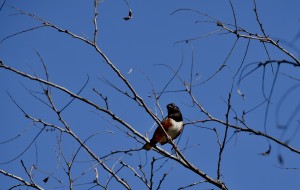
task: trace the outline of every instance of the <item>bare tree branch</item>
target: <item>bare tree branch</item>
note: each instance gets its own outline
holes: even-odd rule
[[[36,184],[32,183],[29,182],[20,177],[13,174],[12,174],[0,169],[0,173],[4,175],[14,179],[18,181],[22,182],[23,185],[34,188],[35,189],[43,190],[43,188],[42,188]]]

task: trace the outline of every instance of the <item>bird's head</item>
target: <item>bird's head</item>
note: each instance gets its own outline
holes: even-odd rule
[[[173,103],[171,103],[166,106],[168,111],[168,117],[174,119],[176,121],[181,121],[183,120],[182,115],[179,108]]]
[[[166,106],[168,111],[168,114],[176,113],[180,112],[180,109],[173,103],[171,103]]]

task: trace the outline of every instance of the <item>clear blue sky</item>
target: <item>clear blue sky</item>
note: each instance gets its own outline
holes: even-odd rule
[[[183,56],[183,66],[179,73],[183,80],[189,82],[193,48],[194,67],[193,72],[195,84],[203,82],[212,75],[225,60],[236,38],[230,34],[214,35],[195,40],[188,44],[176,42],[201,36],[218,29],[215,24],[204,22],[210,19],[193,12],[184,11],[171,15],[173,11],[182,8],[189,8],[206,13],[222,22],[233,24],[234,20],[229,2],[213,0],[199,1],[128,1],[134,17],[127,22],[122,19],[128,14],[128,8],[125,2],[121,1],[102,1],[99,6],[98,28],[99,27],[98,45],[115,65],[127,78],[149,107],[155,111],[151,82],[158,93],[164,88],[172,76],[166,65],[176,69],[180,64]],[[39,52],[47,66],[51,81],[75,92],[79,91],[89,76],[89,83],[80,95],[104,106],[100,97],[95,95],[94,88],[109,97],[110,108],[118,115],[143,134],[150,130],[154,122],[147,114],[132,101],[103,82],[99,78],[108,80],[122,89],[126,89],[124,85],[104,62],[92,47],[53,29],[44,27],[33,31],[20,34],[5,40],[0,46],[0,59],[6,64],[27,73],[45,78],[42,66],[35,50]],[[227,143],[222,163],[223,180],[231,190],[298,189],[300,173],[299,169],[280,169],[277,167],[299,168],[300,156],[273,143],[270,157],[258,155],[268,149],[268,144],[264,138],[240,132]],[[14,158],[26,149],[41,127],[33,125],[12,102],[7,93],[11,94],[21,107],[33,116],[60,125],[56,115],[46,106],[31,95],[23,86],[33,91],[41,92],[40,85],[10,72],[0,69],[0,142],[3,142],[26,130],[20,137],[8,143],[0,144],[1,157],[0,164]],[[62,114],[77,135],[84,139],[95,133],[100,133],[87,143],[100,158],[113,150],[124,150],[143,146],[127,136],[123,132],[106,120],[110,118],[104,114],[97,115],[94,109],[75,100]],[[38,16],[62,28],[89,39],[93,39],[93,1],[19,1],[7,0],[6,3]],[[258,13],[266,33],[272,38],[279,41],[288,50],[299,58],[300,2],[291,0],[283,1],[257,1]],[[292,137],[291,146],[299,148],[299,134],[295,131],[299,124],[299,109],[293,112],[299,103],[299,87],[295,86],[279,107],[280,99],[287,90],[300,82],[280,74],[274,89],[267,121],[268,133],[284,142]],[[52,177],[46,185],[41,180],[48,175],[37,172],[37,183],[46,189],[65,186],[67,178],[62,170],[56,157],[58,153],[57,132],[44,131],[22,157],[9,164],[0,165],[2,169],[28,179],[20,162],[21,158],[28,168],[37,162],[40,169],[46,171],[63,180],[64,184],[59,184]],[[214,117],[225,120],[226,104],[233,76],[241,63],[248,41],[240,38],[225,68],[205,84],[196,86],[193,90],[196,98]],[[225,126],[214,123],[206,123],[195,126],[190,125],[186,126],[178,147],[193,146],[184,152],[188,159],[207,174],[215,178],[218,155],[217,137],[213,131],[208,129],[217,128],[222,135]],[[237,93],[238,76],[234,82],[232,105],[238,115],[253,108],[264,100],[262,84],[265,84],[265,93],[269,95],[273,78],[272,69],[269,65],[266,69],[265,80],[262,80],[263,69],[255,71],[241,83],[241,91],[247,96],[245,101]],[[5,5],[0,12],[0,40],[15,33],[41,25],[38,21],[22,14]],[[170,171],[161,189],[175,189],[202,179],[175,163],[169,161],[157,174],[156,186],[164,173]],[[186,122],[206,118],[198,109],[190,107],[192,101],[185,92],[170,92],[162,95],[159,101],[164,111],[167,104],[173,101],[180,107]],[[241,2],[232,0],[237,20],[237,25],[252,32],[261,34],[253,9],[253,1],[248,0]],[[145,170],[149,173],[151,157],[162,157],[153,151],[147,153],[135,151],[132,156],[119,154],[106,162],[111,167],[118,159],[122,159],[136,168],[140,161],[143,165],[148,160]],[[246,115],[246,123],[255,130],[264,131],[266,104]],[[266,61],[268,57],[262,43],[252,41],[243,67],[257,61]],[[78,156],[74,178],[83,172],[92,164],[83,150]],[[67,159],[76,152],[78,145],[66,135],[62,143]],[[69,96],[53,89],[53,99],[60,109],[70,100]],[[125,170],[120,173],[136,190],[145,188],[140,182],[135,182],[132,172]],[[271,46],[267,46],[271,60],[291,59]],[[299,68],[283,65],[280,72],[299,78]],[[16,182],[0,174],[0,190],[5,189]],[[93,169],[74,183],[78,185],[93,180]],[[179,80],[175,78],[166,90],[171,91],[184,89]],[[275,126],[291,121],[285,135]],[[208,184],[202,184],[190,189],[216,188]],[[73,189],[88,189],[92,185],[79,185]],[[284,162],[283,166],[278,163],[278,154],[283,156]],[[157,162],[156,168],[165,163],[163,159]],[[235,122],[233,112],[231,112],[231,122]],[[121,188],[117,185],[112,185],[110,189]],[[170,145],[165,145],[166,150],[170,150]],[[104,174],[104,182],[108,174]]]

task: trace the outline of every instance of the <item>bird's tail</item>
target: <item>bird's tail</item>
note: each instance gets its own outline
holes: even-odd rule
[[[152,145],[151,144],[147,142],[143,147],[143,149],[147,150],[148,152],[152,147]]]
[[[151,138],[150,142],[146,142],[146,143],[142,148],[148,151],[154,146],[156,145],[157,141],[156,141],[152,139]]]

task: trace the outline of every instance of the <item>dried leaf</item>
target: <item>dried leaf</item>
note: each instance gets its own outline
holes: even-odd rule
[[[47,183],[49,179],[49,177],[47,177],[42,181],[45,183]]]
[[[129,11],[128,15],[129,16],[122,18],[126,21],[130,20],[133,16],[132,15],[132,10],[130,8]]]

